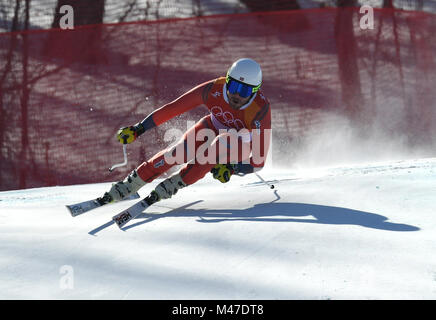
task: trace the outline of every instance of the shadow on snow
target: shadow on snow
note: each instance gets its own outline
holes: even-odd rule
[[[239,209],[230,208],[228,209],[190,209],[190,207],[202,201],[196,201],[162,214],[143,213],[135,219],[143,219],[141,221],[134,223],[123,228],[124,231],[159,219],[173,217],[197,217],[197,221],[203,223],[215,223],[237,221],[270,222],[287,222],[310,223],[338,225],[355,225],[370,228],[389,231],[416,231],[420,230],[418,227],[399,223],[389,222],[387,217],[378,214],[345,208],[312,204],[300,203],[276,202],[281,198],[275,192],[277,199],[272,202],[257,204],[249,208]],[[113,224],[112,221],[89,232],[92,235]]]

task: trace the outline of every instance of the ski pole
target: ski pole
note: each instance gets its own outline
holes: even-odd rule
[[[262,178],[259,174],[255,172],[256,176],[266,185],[270,187],[270,189],[274,189],[276,187],[272,184],[270,184]]]
[[[123,148],[124,162],[117,164],[113,165],[109,170],[111,172],[115,169],[119,167],[121,167],[127,165],[127,144],[123,144]]]

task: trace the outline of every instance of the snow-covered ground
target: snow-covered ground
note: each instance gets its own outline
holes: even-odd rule
[[[268,188],[254,175],[235,177],[225,186],[209,176],[196,184],[180,191],[176,196],[147,209],[141,216],[121,230],[110,221],[114,214],[132,204],[135,200],[112,205],[72,218],[64,205],[98,196],[108,189],[109,183],[0,192],[0,299],[389,299],[436,299],[436,158],[308,170],[286,169],[261,171],[262,178],[275,185],[275,189]],[[153,183],[139,192],[144,197],[157,183]]]

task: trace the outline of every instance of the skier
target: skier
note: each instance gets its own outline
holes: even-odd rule
[[[192,184],[205,176],[208,172],[212,172],[214,178],[223,183],[228,182],[232,174],[244,175],[261,169],[264,165],[268,150],[269,136],[271,125],[271,113],[269,102],[259,89],[262,83],[262,72],[258,63],[251,59],[244,58],[238,60],[228,69],[226,77],[221,77],[201,84],[187,92],[175,100],[154,111],[142,121],[132,126],[120,128],[117,134],[117,139],[123,144],[130,144],[147,131],[171,119],[200,105],[204,105],[209,109],[210,113],[199,121],[183,135],[182,139],[175,145],[159,152],[136,168],[122,181],[113,184],[109,192],[105,193],[103,199],[108,202],[120,201],[137,192],[141,187],[157,178],[177,163],[167,159],[174,159],[176,153],[182,151],[183,157],[177,157],[184,165],[179,171],[157,185],[154,191],[157,195],[159,200],[169,198],[182,188]],[[210,155],[213,160],[205,163],[196,159],[201,142],[189,138],[202,130],[208,130],[216,135],[210,139],[205,155]],[[254,161],[252,148],[255,133],[259,135],[260,142],[256,151],[261,156],[261,160]],[[237,149],[228,141],[236,137]]]

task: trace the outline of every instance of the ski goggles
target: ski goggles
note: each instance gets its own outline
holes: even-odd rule
[[[230,77],[227,77],[226,81],[227,85],[227,89],[231,95],[232,94],[238,93],[242,98],[246,98],[250,96],[252,94],[258,91],[261,85],[255,86],[248,85],[246,84],[238,81]]]

